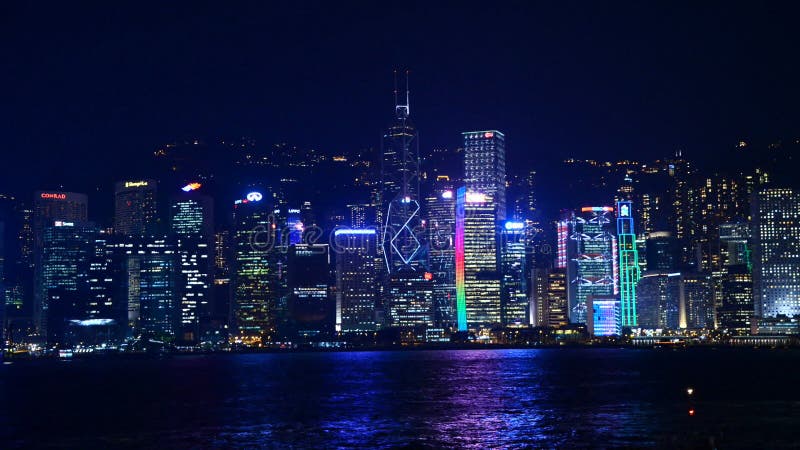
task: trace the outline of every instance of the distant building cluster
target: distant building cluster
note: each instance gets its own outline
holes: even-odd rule
[[[507,135],[494,129],[463,132],[458,151],[436,150],[423,159],[407,96],[397,104],[395,120],[383,135],[380,151],[330,157],[281,144],[262,153],[253,141],[222,142],[221,148],[236,152],[232,165],[250,178],[224,186],[213,170],[213,154],[198,141],[171,144],[154,152],[164,170],[159,177],[124,179],[114,186],[113,219],[102,224],[89,220],[89,196],[62,190],[37,190],[30,201],[0,194],[0,256],[3,338],[7,349],[134,348],[158,343],[186,349],[404,344],[454,342],[537,343],[549,340],[658,339],[675,335],[713,341],[797,335],[800,312],[800,191],[772,183],[768,164],[734,176],[703,176],[681,155],[651,163],[567,160],[564,165],[575,174],[554,188],[571,196],[556,214],[544,214],[538,199],[537,171],[509,167],[506,157]],[[349,186],[362,197],[334,203],[325,191],[340,192]],[[346,166],[353,178],[345,185],[335,175]],[[457,158],[459,170],[436,162],[446,157]],[[302,172],[313,173],[316,187],[299,180]],[[261,170],[271,170],[269,179],[258,179]]]

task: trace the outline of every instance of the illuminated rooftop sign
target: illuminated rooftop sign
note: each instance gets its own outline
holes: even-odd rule
[[[372,235],[376,234],[376,229],[338,229],[334,231],[335,236],[342,235]]]
[[[203,185],[200,183],[196,182],[192,182],[181,188],[182,191],[187,192],[193,191],[198,189]]]
[[[145,187],[149,185],[148,181],[140,180],[142,181],[127,181],[123,184],[125,188],[140,187]]]
[[[44,192],[39,195],[43,199],[48,199],[65,200],[67,196],[65,193],[52,193]]]
[[[443,192],[442,191],[441,197],[444,199],[452,199],[453,197],[453,193],[451,190],[447,190]]]
[[[524,229],[525,224],[522,222],[514,222],[510,221],[505,223],[505,229],[508,230],[520,230]]]
[[[582,207],[580,212],[613,212],[613,208],[611,207]]]
[[[484,137],[487,138],[491,138],[495,135],[493,134],[495,133],[488,131],[484,133]]]
[[[246,200],[254,202],[261,201],[263,197],[261,193],[259,192],[253,191],[255,192],[251,192],[246,195]]]

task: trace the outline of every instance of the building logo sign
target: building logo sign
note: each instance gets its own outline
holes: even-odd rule
[[[146,181],[141,180],[143,181],[126,181],[124,185],[126,189],[127,188],[147,187],[150,184]]]
[[[65,200],[67,196],[63,193],[48,193],[44,192],[46,193],[41,193],[40,196],[43,199],[48,199]]]
[[[261,193],[257,192],[253,191],[255,192],[251,192],[246,195],[246,199],[249,201],[256,202],[261,201],[263,197]]]
[[[181,188],[182,191],[187,192],[193,191],[198,189],[203,185],[200,183],[196,182],[192,182]]]
[[[631,210],[631,207],[629,203],[625,203],[621,202],[619,204],[619,213],[620,217],[630,217],[631,213],[630,208]]]

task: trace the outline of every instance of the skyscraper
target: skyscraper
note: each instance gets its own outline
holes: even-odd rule
[[[755,300],[755,314],[760,317],[774,317],[778,315],[794,316],[800,314],[800,278],[797,273],[800,262],[800,192],[792,189],[776,188],[766,188],[754,193],[752,206],[753,228],[753,276]]]
[[[34,325],[40,335],[44,336],[46,332],[46,290],[47,282],[44,278],[43,249],[46,227],[52,227],[56,221],[71,223],[86,223],[88,214],[88,199],[86,195],[72,192],[46,191],[36,191],[34,197],[34,201],[32,223],[33,227],[33,260],[34,272],[33,283],[34,287],[33,298],[33,313]]]
[[[504,220],[506,216],[506,179],[505,136],[502,132],[494,130],[474,131],[462,133],[464,140],[464,181],[468,191],[481,193],[492,199],[496,207],[496,214],[497,220]]]
[[[277,267],[274,260],[276,248],[275,224],[271,206],[260,192],[254,191],[247,194],[245,199],[237,200],[234,204],[234,233],[233,244],[234,266],[234,294],[233,319],[236,333],[232,336],[234,342],[255,346],[267,344],[275,335],[276,327],[276,299]]]
[[[569,310],[567,290],[567,279],[564,269],[553,269],[548,271],[546,278],[547,282],[547,288],[545,300],[544,311],[545,325],[550,327],[557,328],[565,326],[569,323]]]
[[[388,322],[393,326],[402,328],[433,327],[433,274],[429,272],[405,270],[392,274],[388,287],[388,294],[389,302],[385,305]]]
[[[621,321],[622,327],[633,327],[637,325],[636,301],[636,286],[641,276],[640,272],[639,261],[634,224],[632,202],[628,201],[619,201],[617,205],[617,235],[619,262],[619,281]]]
[[[686,308],[686,327],[695,329],[708,328],[714,328],[715,316],[714,293],[711,274],[705,272],[684,273],[681,279]]]
[[[176,237],[178,257],[180,265],[176,289],[180,300],[180,329],[177,337],[180,342],[187,344],[196,344],[200,338],[201,331],[209,331],[213,303],[211,284],[213,277],[214,258],[213,247],[214,238],[213,219],[213,202],[211,198],[201,194],[195,189],[189,189],[172,198],[170,208],[170,231]]]
[[[455,288],[455,248],[454,244],[455,226],[455,195],[452,184],[448,176],[438,176],[431,193],[426,199],[428,240],[429,244],[428,255],[428,268],[433,275],[434,303],[434,323],[437,328],[452,328],[456,325],[455,306],[456,293]]]
[[[148,237],[137,241],[138,250],[129,261],[129,276],[133,276],[138,284],[135,291],[138,295],[139,310],[135,328],[143,335],[170,342],[173,342],[178,335],[181,328],[181,312],[177,284],[180,262],[175,243],[163,237]]]
[[[486,329],[501,323],[500,285],[500,276],[498,271],[496,227],[496,205],[489,195],[467,191],[466,187],[458,188],[456,200],[456,278],[458,331]]]
[[[638,306],[637,311],[638,326],[645,329],[653,329],[664,328],[671,329],[686,328],[686,303],[683,288],[682,276],[679,272],[669,273],[663,272],[649,271],[641,277],[637,287],[637,294]]]
[[[500,254],[501,293],[501,323],[505,326],[511,326],[520,327],[530,325],[530,303],[528,293],[528,282],[527,275],[528,269],[526,249],[526,226],[525,222],[506,221],[501,231]]]
[[[129,180],[116,183],[115,188],[115,210],[114,227],[117,234],[140,237],[156,235],[157,229],[157,216],[156,201],[157,181],[149,179],[142,180]]]
[[[722,295],[722,303],[717,312],[717,321],[720,328],[736,335],[745,335],[750,334],[754,312],[753,289],[753,278],[746,264],[728,266],[721,285]]]
[[[613,296],[599,296],[589,295],[587,299],[587,309],[592,313],[587,315],[587,329],[590,334],[594,336],[612,336],[621,334],[622,322],[620,301]]]
[[[296,339],[307,340],[315,340],[330,339],[334,333],[335,321],[335,301],[330,292],[330,261],[329,246],[325,244],[295,244],[289,246],[287,261],[287,282],[289,295],[288,304],[289,316],[291,320],[291,328]]]
[[[90,261],[94,253],[94,246],[97,229],[91,222],[70,222],[57,220],[44,227],[39,271],[41,275],[35,288],[42,301],[40,308],[40,332],[46,336],[48,342],[55,343],[65,342],[69,321],[83,319],[88,308],[89,296],[88,282]]]
[[[420,214],[419,190],[420,172],[419,147],[417,132],[410,120],[410,107],[407,72],[406,77],[407,84],[405,104],[399,104],[397,88],[395,91],[395,122],[385,133],[382,140],[381,191],[383,219],[382,249],[388,277],[399,271],[417,270],[422,258],[422,243],[419,236],[421,219]]]
[[[574,323],[587,323],[587,307],[586,300],[588,296],[605,297],[616,295],[617,291],[616,269],[617,262],[616,247],[611,216],[613,207],[582,207],[579,213],[567,212],[563,218],[560,227],[558,256],[565,255],[567,270],[570,321]]]
[[[376,307],[378,290],[376,284],[376,276],[377,232],[373,229],[339,229],[334,232],[334,245],[336,261],[336,322],[337,330],[346,333],[361,333],[374,332],[376,328]]]

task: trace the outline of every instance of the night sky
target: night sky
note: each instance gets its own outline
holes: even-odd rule
[[[216,3],[70,2],[4,2],[0,7],[0,152],[0,190],[24,193],[37,188],[85,189],[100,169],[134,177],[159,144],[184,137],[252,136],[265,145],[280,141],[331,151],[378,147],[380,133],[393,117],[392,68],[411,69],[412,116],[420,131],[422,149],[457,146],[463,130],[497,128],[508,135],[509,159],[540,168],[569,156],[603,159],[661,157],[681,148],[688,157],[710,165],[718,152],[741,140],[769,142],[799,136],[798,8],[787,3],[655,2],[419,2],[217,2]]]

